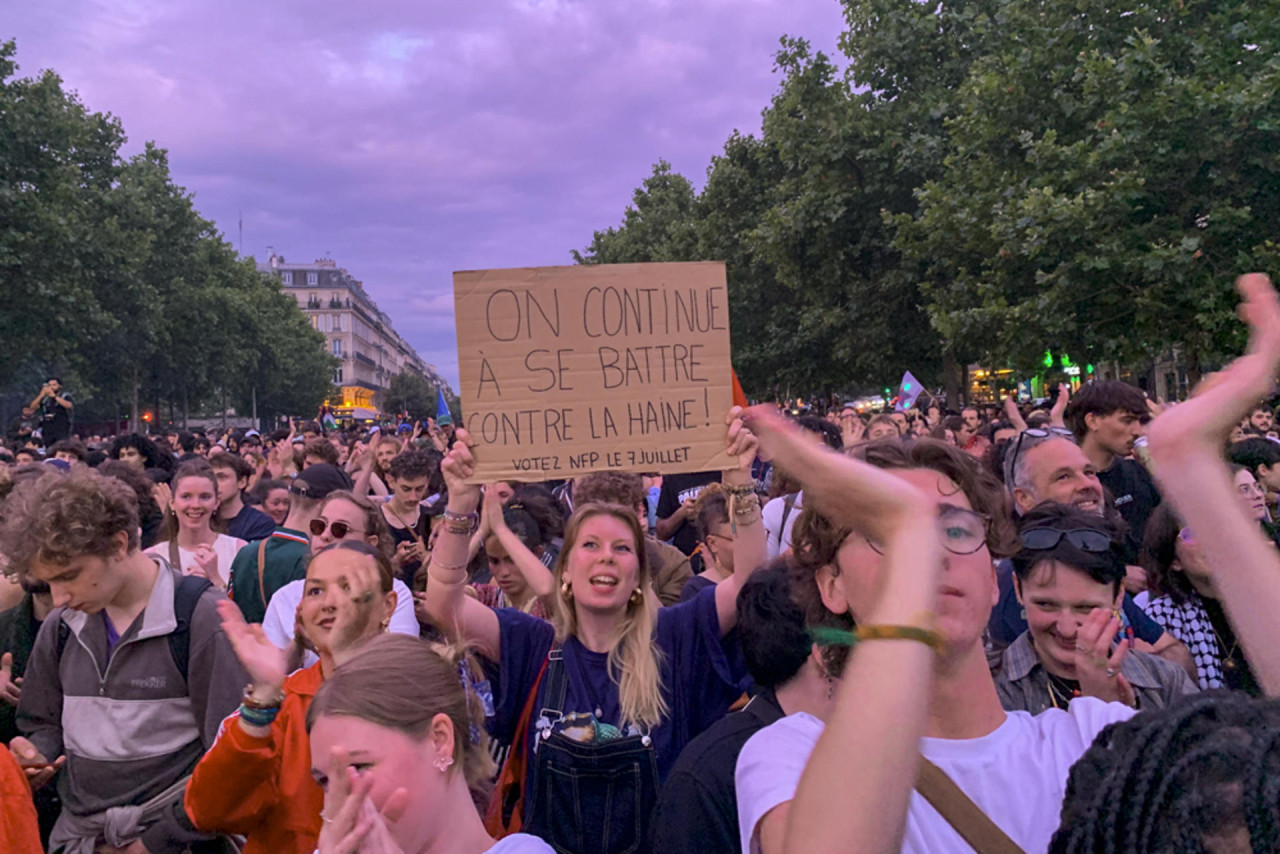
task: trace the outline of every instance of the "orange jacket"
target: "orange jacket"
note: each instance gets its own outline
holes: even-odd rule
[[[285,698],[268,737],[251,737],[239,726],[237,713],[226,719],[214,745],[196,766],[186,791],[185,808],[194,826],[201,831],[246,835],[244,854],[312,854],[316,849],[322,824],[323,792],[311,776],[311,756],[306,724],[307,709],[323,680],[319,663],[288,676],[284,685]]]
[[[12,854],[40,854],[44,851],[39,834],[37,816],[30,789],[25,774],[8,748],[0,744],[0,850]]]

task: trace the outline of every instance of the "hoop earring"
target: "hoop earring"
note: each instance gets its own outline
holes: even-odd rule
[[[390,619],[388,618],[383,620],[380,624],[380,631],[384,632],[388,631],[389,627]]]
[[[639,605],[643,598],[643,595],[638,587],[632,592],[629,598],[630,603],[634,605]]]
[[[442,773],[445,773],[454,763],[453,756],[446,757],[438,757],[433,764],[436,769]]]

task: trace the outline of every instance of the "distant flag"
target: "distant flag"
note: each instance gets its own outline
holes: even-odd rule
[[[323,427],[327,430],[336,430],[338,426],[334,417],[331,412],[326,411],[323,417]]]
[[[732,395],[733,405],[745,408],[748,406],[748,401],[735,371],[731,367],[732,383]]]
[[[437,425],[443,427],[452,425],[451,413],[444,396],[442,388],[438,390],[436,421]]]
[[[921,384],[910,372],[905,371],[900,386],[897,403],[894,410],[901,412],[905,411],[913,406],[923,390]]]

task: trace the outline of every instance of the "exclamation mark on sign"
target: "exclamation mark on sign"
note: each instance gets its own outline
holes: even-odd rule
[[[704,410],[706,417],[706,426],[709,427],[711,426],[709,403],[709,389],[704,388]]]

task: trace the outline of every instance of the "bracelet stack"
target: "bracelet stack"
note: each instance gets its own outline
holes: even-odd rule
[[[475,533],[479,527],[479,515],[476,511],[468,514],[457,514],[446,510],[444,514],[444,526],[447,533],[456,535],[469,536]]]
[[[240,718],[247,725],[258,727],[269,727],[279,714],[284,697],[281,693],[267,701],[257,700],[253,695],[253,685],[249,684],[246,688],[239,711]]]
[[[758,494],[756,484],[752,482],[744,485],[721,485],[721,491],[727,496],[731,527],[731,531],[736,535],[738,525],[752,525],[761,520],[761,507]]]

